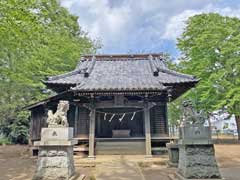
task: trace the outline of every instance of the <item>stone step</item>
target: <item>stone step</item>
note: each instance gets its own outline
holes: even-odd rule
[[[116,155],[133,154],[145,154],[145,142],[130,142],[127,141],[123,142],[97,142],[96,145],[96,154],[107,155]]]
[[[87,149],[89,149],[87,145],[77,145],[79,146],[74,146],[74,152],[85,152],[89,150]]]
[[[165,147],[152,147],[152,154],[155,155],[160,155],[167,154],[168,153],[168,149]]]

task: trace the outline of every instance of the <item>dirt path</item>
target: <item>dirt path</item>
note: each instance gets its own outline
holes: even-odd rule
[[[96,179],[99,180],[130,180],[128,179],[135,180],[145,180],[144,176],[143,176],[142,172],[136,163],[128,161],[122,156],[121,158],[116,160],[116,161],[111,162],[107,162],[99,164],[96,166],[95,175]]]
[[[128,160],[123,157],[122,159],[114,162],[108,163],[103,163],[96,166],[96,170],[94,173],[97,180],[159,180],[159,177],[161,177],[161,180],[170,180],[168,177],[169,174],[174,172],[175,169],[171,169],[166,166],[162,165],[153,165],[145,167],[141,167],[138,163],[131,161]]]
[[[223,177],[227,180],[240,180],[240,145],[238,144],[236,145],[215,145],[216,159],[217,157],[218,166],[220,167],[220,171]]]
[[[218,163],[219,167],[223,168],[232,167],[240,167],[240,144],[235,144],[237,145],[215,145],[215,150],[216,156]],[[239,174],[240,176],[240,173]],[[240,177],[239,178],[240,180]]]
[[[90,176],[91,175],[95,176],[97,180],[150,180],[157,180],[161,177],[161,180],[169,180],[167,176],[176,170],[168,168],[162,164],[143,167],[134,161],[129,161],[129,156],[123,156],[125,157],[118,158],[111,162],[107,162],[100,164],[98,163],[95,168],[88,168],[76,167],[77,171],[85,174]],[[31,180],[35,170],[36,158],[31,158],[29,155],[27,146],[0,146],[0,180]],[[240,145],[216,145],[215,147],[217,160],[221,173],[226,180],[240,180]],[[140,157],[136,156],[137,157],[130,157],[133,159],[137,159]]]
[[[30,158],[29,155],[28,147],[26,146],[0,146],[0,171],[1,177],[0,175],[0,180],[31,180],[33,174],[35,170],[36,159],[34,158]]]

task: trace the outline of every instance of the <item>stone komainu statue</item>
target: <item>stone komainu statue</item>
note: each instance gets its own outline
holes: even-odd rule
[[[205,118],[203,114],[203,111],[202,111],[199,113],[198,113],[193,109],[191,101],[184,101],[183,104],[183,125],[188,125],[193,124],[200,125],[204,125],[205,121]]]
[[[48,113],[47,124],[48,122],[48,127],[68,127],[69,125],[68,126],[67,116],[67,112],[69,109],[69,105],[68,101],[59,101],[59,103],[57,107],[57,111],[53,114],[52,110],[49,110]]]

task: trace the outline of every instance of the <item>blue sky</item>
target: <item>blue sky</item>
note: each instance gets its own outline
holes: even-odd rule
[[[181,53],[176,46],[176,38],[180,36],[184,29],[186,20],[191,16],[202,13],[215,12],[228,16],[240,18],[240,0],[61,0],[61,5],[65,7],[73,14],[79,17],[78,21],[83,30],[88,32],[90,37],[94,39],[100,40],[103,46],[97,53],[141,53],[166,52],[171,54],[173,58],[179,57]]]

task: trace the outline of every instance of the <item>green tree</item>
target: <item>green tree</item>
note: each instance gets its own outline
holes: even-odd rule
[[[70,14],[67,10],[60,6],[57,0],[2,0],[0,3],[0,88],[1,92],[0,97],[0,127],[10,127],[12,132],[21,132],[13,124],[18,121],[23,122],[22,118],[18,118],[22,107],[27,104],[34,102],[46,96],[42,93],[45,87],[41,82],[46,76],[60,74],[73,69],[82,53],[94,53],[97,47],[96,43],[88,37],[86,33],[82,31],[77,22],[77,17]]]
[[[185,97],[194,99],[197,109],[203,109],[208,112],[225,107],[230,114],[235,114],[238,129],[239,137],[240,138],[240,83],[240,19],[223,16],[213,13],[203,14],[194,16],[189,18],[187,25],[182,35],[178,40],[178,48],[183,52],[183,60],[179,63],[178,67],[182,72],[195,75],[202,79],[196,88],[188,93]]]

